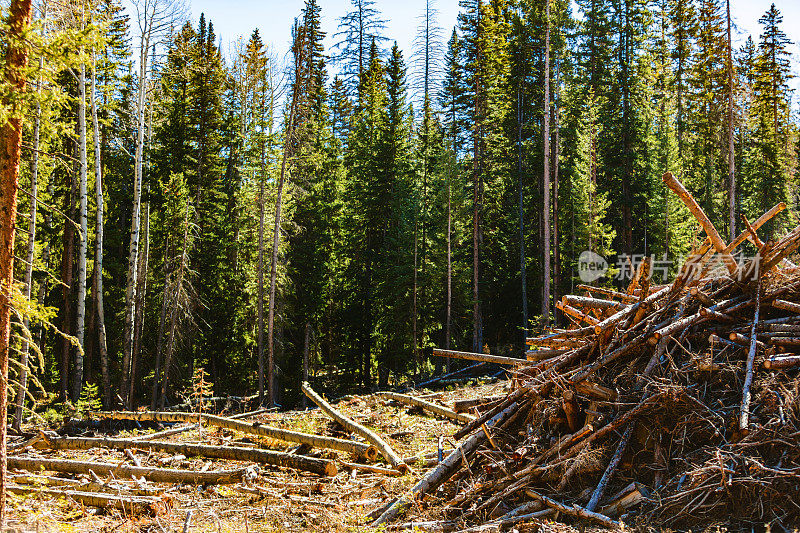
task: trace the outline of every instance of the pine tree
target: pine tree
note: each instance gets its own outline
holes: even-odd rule
[[[351,92],[357,89],[365,72],[370,66],[371,43],[375,42],[378,47],[389,39],[382,34],[386,21],[380,18],[380,13],[373,0],[350,0],[354,9],[339,19],[339,31],[332,37],[340,39],[334,46],[342,71],[342,77]]]
[[[781,13],[773,4],[770,8],[758,21],[764,27],[760,37],[753,70],[753,92],[755,119],[754,143],[758,162],[754,169],[755,193],[759,199],[758,210],[763,213],[778,201],[788,201],[792,177],[789,170],[792,148],[789,142],[789,113],[788,82],[791,78],[788,46],[792,44],[780,26],[783,20]],[[780,222],[773,220],[762,231],[765,237],[769,238],[781,227]]]

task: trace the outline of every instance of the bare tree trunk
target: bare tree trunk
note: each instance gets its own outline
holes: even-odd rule
[[[32,278],[35,249],[35,242],[37,227],[37,207],[39,154],[41,115],[41,105],[37,98],[33,136],[33,145],[31,167],[31,201],[29,213],[28,238],[24,284],[25,297],[30,300],[32,292]],[[13,429],[20,430],[27,391],[29,344],[29,339],[25,338],[22,343],[20,360],[21,366],[16,399],[16,407],[13,422]],[[27,315],[23,319],[24,326],[27,330],[31,324]],[[41,90],[41,80],[37,78],[36,91],[38,97]],[[41,22],[46,25],[46,13],[47,3],[43,7],[44,11]],[[41,72],[44,62],[44,57],[40,55],[38,68]]]
[[[103,283],[103,275],[104,199],[102,185],[102,166],[100,132],[96,99],[96,73],[94,53],[92,53],[91,91],[90,96],[94,140],[95,168],[96,218],[95,269],[96,273],[93,290],[94,303],[97,316],[98,346],[100,357],[104,399],[106,407],[111,407],[111,388],[108,362],[107,341],[104,314]]]
[[[447,252],[446,309],[445,340],[445,348],[450,350],[451,336],[452,308],[452,196],[451,173],[452,164],[448,166],[447,187],[447,222],[446,245]],[[451,362],[449,358],[446,362],[446,372],[450,373],[451,367]],[[455,160],[455,151],[452,156]]]
[[[258,289],[257,293],[258,303],[257,307],[258,323],[258,330],[257,334],[258,344],[257,348],[258,352],[258,373],[259,401],[260,405],[264,405],[264,345],[263,347],[264,319],[263,307],[264,299],[264,227],[265,211],[264,204],[265,200],[264,196],[265,166],[264,155],[262,149],[262,168],[259,183],[259,230],[258,253]]]
[[[75,334],[78,344],[75,348],[72,388],[72,394],[73,400],[77,401],[80,395],[83,384],[84,364],[83,350],[85,333],[85,310],[87,273],[88,229],[87,175],[88,171],[86,129],[86,85],[85,64],[81,64],[78,79],[78,99],[79,157],[80,161],[79,184],[79,217],[80,231],[78,248],[77,275],[76,319]]]
[[[475,123],[475,132],[473,136],[473,167],[474,172],[473,179],[473,352],[482,352],[482,328],[479,285],[480,249],[480,223],[479,219],[480,209],[481,153],[482,129],[481,124],[482,118],[480,72],[475,74],[475,100],[474,105]],[[476,9],[478,36],[477,42],[480,43],[482,37],[480,33],[481,27],[481,19],[482,1],[478,0]],[[480,62],[481,49],[479,45],[477,53]]]
[[[11,111],[5,123],[0,126],[0,150],[3,156],[0,160],[0,530],[5,526],[6,458],[7,393],[11,314],[10,290],[13,283],[14,242],[23,117],[19,99],[2,102],[9,106]],[[6,82],[18,96],[25,90],[26,80],[24,72],[28,63],[28,47],[23,39],[31,20],[32,11],[31,0],[11,0],[7,20],[7,32],[3,40],[7,43],[4,69]]]
[[[274,328],[275,302],[277,279],[277,266],[281,232],[281,217],[282,197],[286,174],[287,162],[291,140],[293,135],[294,117],[297,104],[297,93],[300,89],[300,70],[299,66],[300,56],[299,50],[295,56],[295,80],[284,139],[284,146],[279,179],[276,192],[276,201],[270,276],[270,286],[268,316],[268,356],[267,387],[270,407],[275,405],[274,375]]]
[[[543,205],[543,228],[544,232],[543,239],[543,283],[542,320],[545,325],[549,324],[550,306],[550,283],[551,269],[550,246],[550,144],[550,33],[550,0],[546,0],[545,66],[544,79],[544,100],[543,129],[544,145],[543,194],[544,198]]]
[[[728,169],[729,191],[729,229],[730,241],[734,240],[737,234],[736,227],[736,203],[737,191],[735,175],[735,160],[733,127],[734,115],[734,84],[732,54],[731,27],[730,0],[726,0],[727,22],[727,71],[728,93],[728,115],[727,119],[728,149]]]
[[[136,292],[136,306],[134,332],[134,339],[131,363],[131,370],[130,387],[128,391],[124,391],[129,409],[133,409],[133,400],[136,382],[136,371],[138,362],[140,358],[141,344],[141,333],[143,329],[144,321],[144,311],[147,288],[147,271],[149,259],[149,200],[144,203],[142,238],[144,242],[144,247],[140,255],[137,275],[138,281],[138,286]]]
[[[521,285],[522,311],[522,346],[525,346],[527,335],[528,320],[527,279],[525,243],[524,218],[524,196],[523,183],[522,124],[523,119],[522,104],[522,94],[519,86],[517,89],[517,162],[518,184],[518,220],[520,247],[520,263]]]
[[[134,179],[132,216],[129,249],[127,283],[126,289],[125,304],[123,342],[123,363],[121,383],[121,390],[123,395],[129,390],[130,368],[133,349],[135,323],[136,290],[137,286],[141,212],[142,173],[144,144],[147,77],[147,65],[149,53],[149,43],[150,35],[147,31],[141,35],[140,47],[137,108],[137,136],[134,160]]]
[[[308,321],[305,326],[304,346],[303,357],[302,379],[301,383],[305,383],[308,381],[310,340],[311,334],[311,325]],[[305,395],[303,398],[302,404],[304,408],[307,406],[307,398]]]
[[[558,205],[559,195],[559,169],[560,147],[560,135],[558,99],[558,93],[556,92],[555,96],[554,115],[554,122],[553,126],[554,134],[553,163],[553,261],[553,301],[559,301],[560,272],[561,266],[559,240],[559,209]],[[556,91],[558,90],[558,74],[556,74]]]

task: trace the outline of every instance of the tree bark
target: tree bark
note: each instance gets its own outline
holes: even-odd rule
[[[46,444],[53,450],[86,450],[100,447],[121,450],[135,449],[186,455],[236,461],[244,461],[260,463],[306,471],[325,476],[336,476],[337,470],[334,461],[281,452],[244,447],[226,446],[217,446],[159,441],[143,441],[128,439],[63,437],[59,438],[46,438]]]
[[[20,99],[3,103],[10,105],[10,113],[6,122],[0,126],[0,529],[4,528],[6,513],[5,505],[6,471],[6,438],[8,365],[10,342],[11,308],[10,293],[14,278],[13,268],[15,228],[17,209],[17,198],[22,136],[23,112]],[[30,25],[32,13],[31,0],[11,0],[6,21],[8,29],[4,40],[7,44],[4,71],[5,79],[15,95],[25,91],[26,82],[25,72],[28,62],[28,46],[24,40],[24,35]]]
[[[113,474],[116,478],[133,476],[141,477],[149,481],[163,483],[179,483],[200,485],[215,484],[233,484],[241,482],[244,475],[248,472],[247,468],[232,470],[209,471],[201,472],[190,470],[164,469],[147,467],[139,467],[110,463],[89,462],[61,459],[34,458],[20,457],[8,457],[8,468],[13,468],[34,471],[42,470],[76,474],[87,474],[92,471],[99,476]]]
[[[147,77],[147,66],[149,56],[151,23],[145,23],[145,30],[140,38],[138,86],[138,94],[136,107],[137,119],[137,134],[134,161],[134,173],[133,204],[129,248],[128,267],[124,314],[123,349],[123,359],[121,385],[121,390],[123,397],[129,389],[131,359],[133,350],[135,322],[136,290],[138,283],[138,266],[140,231],[143,159],[145,123]]]
[[[728,109],[727,124],[728,146],[728,169],[729,191],[729,231],[731,242],[736,234],[736,209],[737,191],[735,175],[735,159],[733,126],[734,118],[734,85],[732,51],[731,26],[730,0],[726,0],[727,27],[727,42],[726,53],[727,51],[726,63],[728,90]]]
[[[86,68],[84,62],[80,66],[78,81],[78,107],[79,153],[80,166],[79,177],[79,217],[80,231],[78,248],[77,271],[76,319],[75,334],[78,344],[75,348],[74,364],[72,386],[72,397],[75,402],[79,399],[83,385],[84,367],[85,307],[86,295],[88,236],[87,174],[88,172],[86,128]]]
[[[173,422],[200,421],[209,425],[284,441],[305,444],[317,448],[338,450],[371,461],[375,460],[378,450],[373,446],[359,442],[299,432],[268,426],[257,422],[249,423],[214,415],[176,412],[148,412],[114,411],[112,412],[94,412],[90,415],[100,418],[145,421]]]
[[[550,308],[550,283],[551,269],[550,246],[551,231],[550,222],[550,97],[550,0],[546,0],[545,64],[544,79],[544,102],[543,125],[544,158],[543,175],[543,232],[543,285],[542,308],[542,320],[545,325],[549,324]]]
[[[33,145],[31,167],[31,188],[26,261],[24,284],[24,292],[26,299],[30,300],[32,293],[32,279],[35,250],[35,241],[37,229],[37,206],[40,134],[41,120],[41,105],[37,98],[33,133]],[[16,399],[16,407],[13,422],[13,429],[20,430],[27,391],[29,344],[33,340],[26,337],[22,343],[20,361],[20,373]],[[26,315],[23,320],[23,325],[27,330],[30,326],[30,318]],[[38,64],[39,72],[43,69],[44,57],[40,55]],[[41,91],[41,79],[37,79],[36,86],[37,97]],[[41,24],[46,25],[46,13],[47,3],[43,7],[44,11]]]
[[[66,489],[43,488],[39,486],[33,487],[24,487],[16,485],[8,488],[9,492],[22,495],[33,494],[40,494],[62,499],[70,499],[87,506],[108,509],[115,509],[120,510],[129,515],[141,514],[150,511],[162,501],[159,497],[134,496],[127,494],[123,496],[118,496],[107,494]]]
[[[398,401],[405,404],[420,407],[428,411],[448,419],[463,423],[472,421],[475,417],[465,413],[459,413],[443,406],[418,398],[408,395],[385,391],[376,393],[377,397]]]
[[[396,469],[404,473],[408,470],[408,466],[403,461],[385,441],[377,434],[340,413],[315,392],[307,383],[303,383],[301,387],[304,394],[310,398],[326,414],[331,418],[349,431],[356,433],[360,435],[375,446],[384,458]]]
[[[145,301],[147,290],[147,271],[149,259],[149,245],[150,237],[149,233],[150,213],[150,206],[149,201],[145,201],[144,205],[142,239],[144,241],[142,253],[140,253],[137,277],[138,286],[136,292],[135,318],[134,329],[134,338],[130,369],[130,385],[129,389],[123,392],[126,399],[128,408],[133,408],[134,394],[136,386],[136,375],[137,365],[140,358],[141,344],[141,334],[144,324],[144,316]]]

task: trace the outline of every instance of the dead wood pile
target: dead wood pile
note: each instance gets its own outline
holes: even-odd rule
[[[501,529],[522,521],[545,517],[577,525],[588,524],[610,527],[639,523],[674,528],[698,528],[718,522],[745,527],[777,523],[787,528],[800,522],[800,379],[800,274],[789,258],[800,246],[800,226],[777,241],[762,242],[756,230],[785,208],[781,203],[753,223],[743,219],[746,230],[733,243],[726,243],[681,183],[668,172],[663,181],[685,202],[708,236],[680,268],[672,285],[650,285],[651,260],[643,260],[626,292],[581,285],[583,294],[565,297],[557,306],[574,323],[570,329],[553,329],[529,340],[528,361],[513,365],[513,391],[471,410],[477,416],[454,435],[462,444],[401,497],[392,499],[373,513],[374,523],[396,529],[454,530],[478,526],[480,530]],[[737,263],[731,256],[746,239],[758,250],[751,259]],[[403,523],[400,517],[413,510],[419,523]]]

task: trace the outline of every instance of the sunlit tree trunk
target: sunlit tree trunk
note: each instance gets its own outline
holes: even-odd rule
[[[14,243],[23,118],[20,99],[13,99],[2,103],[11,109],[6,122],[0,126],[0,221],[0,529],[4,528],[6,514],[5,501],[6,476],[6,451],[7,393],[11,314],[10,290],[13,283]],[[23,38],[31,21],[32,11],[31,0],[11,0],[7,18],[7,32],[4,40],[7,45],[4,69],[5,81],[15,94],[20,94],[25,90],[26,80],[24,72],[28,63],[28,47]]]

